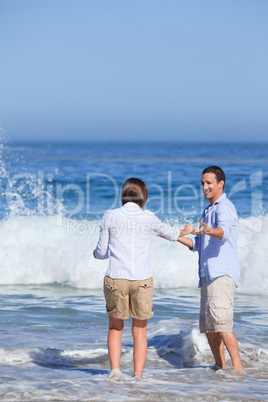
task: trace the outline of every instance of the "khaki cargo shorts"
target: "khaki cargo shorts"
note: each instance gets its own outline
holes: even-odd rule
[[[140,320],[146,320],[152,317],[154,313],[152,301],[153,297],[153,278],[142,280],[111,279],[108,275],[104,279],[104,292],[106,303],[106,309],[108,314],[112,317],[124,320],[129,318],[129,313],[133,319],[134,318]]]
[[[201,288],[200,320],[199,318],[200,330],[201,333],[218,332],[228,332],[232,331],[233,325],[233,297],[235,289],[235,284],[232,278],[226,275],[218,278],[210,282],[206,283],[206,279],[202,277]]]

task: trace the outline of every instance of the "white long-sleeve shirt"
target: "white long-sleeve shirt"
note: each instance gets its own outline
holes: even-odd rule
[[[147,279],[152,276],[152,271],[149,260],[149,237],[151,230],[163,236],[170,241],[176,241],[180,234],[180,230],[163,222],[151,211],[141,209],[136,203],[128,202],[120,208],[108,211],[103,216],[100,227],[100,234],[98,243],[94,252],[97,259],[105,259],[109,258],[109,265],[105,275],[115,279],[142,280]]]

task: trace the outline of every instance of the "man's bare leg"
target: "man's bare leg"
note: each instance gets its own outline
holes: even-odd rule
[[[223,369],[226,369],[225,355],[224,352],[224,343],[222,338],[219,333],[214,333],[210,332],[212,333],[206,333],[207,338],[212,352],[215,359],[215,363],[220,367]]]
[[[234,368],[238,370],[243,371],[243,369],[240,357],[238,345],[238,342],[234,332],[230,331],[232,332],[225,332],[219,333],[219,334],[225,345],[230,355],[232,362]]]

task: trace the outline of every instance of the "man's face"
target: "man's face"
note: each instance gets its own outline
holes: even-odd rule
[[[222,195],[223,191],[224,182],[223,180],[218,183],[216,177],[217,176],[213,173],[205,173],[202,177],[201,183],[201,187],[203,192],[206,199],[209,200],[211,205]]]

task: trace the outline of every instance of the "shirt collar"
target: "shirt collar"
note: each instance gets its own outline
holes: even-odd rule
[[[226,195],[224,192],[214,203],[213,205],[219,204],[221,202],[226,199]]]
[[[141,210],[140,206],[137,204],[133,202],[128,202],[121,207],[125,209]]]
[[[224,193],[211,205],[210,203],[205,209],[207,211],[209,210],[213,207],[221,202],[226,199],[226,194]]]

